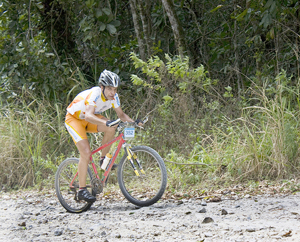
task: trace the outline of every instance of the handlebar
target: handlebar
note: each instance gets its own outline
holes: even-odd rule
[[[124,122],[120,120],[122,119],[118,119],[114,122],[118,123],[118,125],[117,129],[119,132],[123,130],[124,128],[128,127],[132,127],[132,126],[141,128],[142,130],[143,128],[143,127],[138,125],[136,122],[126,122],[128,121]],[[142,123],[145,124],[147,121],[148,123],[148,117],[146,117],[143,121],[142,119]]]

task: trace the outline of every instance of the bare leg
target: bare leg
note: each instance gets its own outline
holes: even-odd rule
[[[103,145],[110,141],[114,138],[116,129],[116,127],[108,127],[104,125],[98,125],[98,132],[104,132],[104,136],[102,140],[102,145]],[[111,145],[108,146],[102,150],[102,156],[105,156],[109,151],[111,147]],[[102,119],[109,120],[105,118],[104,118]]]
[[[87,139],[86,139],[79,141],[76,145],[80,153],[80,157],[78,166],[79,186],[81,187],[85,187],[86,185],[86,180],[88,165],[90,161],[91,151],[91,149],[89,143]],[[107,126],[103,124],[104,125],[98,125],[98,131],[100,132],[104,132],[104,136],[102,141],[102,145],[110,141],[114,138],[116,127],[115,128],[107,127]],[[107,155],[105,154],[109,152],[111,145],[102,150],[102,155]]]
[[[112,129],[110,130],[109,130],[105,132],[104,131],[104,136],[102,140],[102,144],[105,144],[113,139],[115,134],[115,129],[110,128]],[[111,145],[108,146],[102,150],[102,154],[103,156],[107,154],[109,151],[111,147]]]
[[[87,139],[86,139],[79,141],[76,145],[80,153],[80,157],[78,167],[79,185],[81,187],[85,187],[86,185],[86,180],[88,165],[90,161],[91,150],[90,147],[89,143]]]

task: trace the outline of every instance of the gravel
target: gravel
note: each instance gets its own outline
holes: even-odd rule
[[[40,192],[31,191],[16,193],[8,193],[0,192],[0,241],[104,241],[108,242],[119,241],[159,241],[163,242],[170,241],[219,241],[300,241],[300,194],[278,195],[264,195],[235,197],[222,196],[214,202],[204,198],[177,199],[164,199],[149,207],[139,208],[123,199],[113,200],[100,197],[87,212],[76,214],[68,213],[60,204],[56,198],[54,190]]]

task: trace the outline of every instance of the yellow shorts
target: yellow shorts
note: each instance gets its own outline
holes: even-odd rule
[[[67,130],[71,136],[75,144],[81,140],[86,139],[87,139],[87,134],[85,133],[96,133],[98,132],[97,125],[95,124],[90,123],[85,120],[78,119],[74,117],[74,116],[67,112],[65,119],[65,126]],[[97,117],[101,118],[105,117],[101,115],[96,115]]]

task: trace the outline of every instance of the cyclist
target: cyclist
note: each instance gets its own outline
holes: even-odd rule
[[[100,75],[99,80],[99,86],[83,91],[78,94],[67,108],[67,112],[65,120],[65,125],[80,153],[80,157],[78,166],[79,186],[79,190],[77,194],[79,200],[84,200],[88,202],[93,202],[97,199],[86,189],[86,180],[88,165],[90,161],[91,151],[90,145],[88,141],[86,133],[104,132],[102,143],[103,145],[114,138],[115,132],[117,126],[115,121],[110,120],[100,114],[113,107],[117,115],[122,121],[134,122],[128,115],[124,113],[120,106],[120,101],[117,93],[117,89],[120,84],[120,79],[118,75],[105,69]],[[105,156],[110,151],[110,146],[103,149],[100,164],[101,165]],[[136,120],[137,123],[140,123],[140,120]]]

